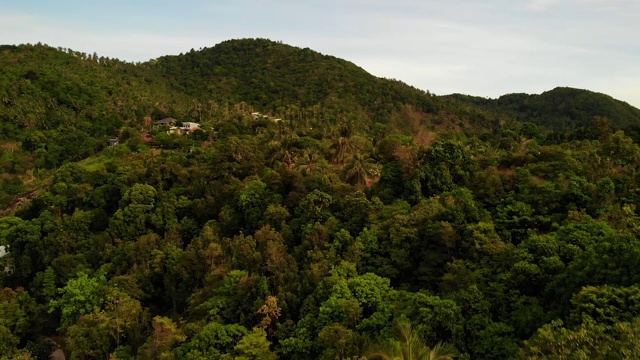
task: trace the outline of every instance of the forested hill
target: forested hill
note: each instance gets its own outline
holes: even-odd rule
[[[197,51],[193,50],[183,55],[162,57],[151,63],[154,69],[182,91],[196,97],[210,99],[228,99],[235,102],[244,101],[258,108],[271,110],[289,106],[308,107],[316,105],[347,113],[361,112],[371,114],[378,120],[388,117],[393,109],[408,103],[424,113],[436,111],[436,100],[427,93],[399,82],[375,77],[352,63],[332,56],[323,55],[307,48],[303,49],[264,39],[227,40],[215,46]]]
[[[532,95],[520,93],[504,95],[496,99],[489,99],[457,94],[448,97],[488,110],[503,114],[518,120],[531,122],[555,128],[577,128],[590,126],[592,121],[595,116],[605,117],[611,120],[614,126],[621,128],[632,127],[640,125],[640,110],[626,103],[603,94],[586,90],[564,87],[559,87],[538,95]]]
[[[638,134],[615,128],[637,123],[637,110],[604,96],[580,90],[556,89],[540,96],[508,95],[495,101],[459,95],[440,98],[397,82],[377,78],[347,61],[266,40],[232,40],[208,49],[137,64],[41,45],[3,46],[0,54],[0,359],[47,360],[53,349],[61,348],[69,359],[151,359],[344,360],[410,357],[446,360],[640,359],[640,150]],[[200,129],[177,129],[155,121],[171,116],[177,122],[199,122]]]
[[[114,59],[43,45],[0,46],[0,138],[22,140],[29,130],[57,130],[60,126],[71,127],[93,138],[100,138],[113,134],[127,122],[141,121],[146,116],[152,115],[157,107],[167,109],[171,104],[188,103],[187,97],[169,89],[165,80],[140,66]]]
[[[94,138],[112,137],[121,125],[140,123],[165,116],[189,117],[198,121],[207,116],[205,108],[213,103],[235,104],[243,102],[258,110],[289,118],[312,112],[331,121],[354,121],[362,129],[371,128],[374,123],[395,125],[394,129],[407,129],[407,123],[424,121],[427,115],[450,114],[462,122],[479,124],[499,118],[513,119],[558,128],[589,127],[594,116],[608,117],[617,128],[640,125],[640,110],[606,95],[578,89],[558,88],[539,95],[509,94],[495,100],[457,94],[439,97],[397,81],[375,77],[352,63],[338,58],[264,39],[243,39],[226,41],[211,47],[175,56],[166,56],[137,65],[110,58],[40,45],[4,46],[0,49],[0,139],[23,140],[31,130],[53,131],[60,125],[70,126]],[[75,149],[67,149],[66,153],[75,153]],[[66,136],[61,133],[46,137]]]

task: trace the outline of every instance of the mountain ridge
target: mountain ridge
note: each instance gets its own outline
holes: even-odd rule
[[[640,109],[634,107],[626,102],[616,99],[609,95],[589,90],[569,87],[557,87],[539,94],[516,93],[506,94],[494,99],[477,97],[461,94],[453,94],[445,96],[460,101],[478,106],[484,109],[507,115],[521,121],[527,121],[536,123],[540,125],[555,127],[570,126],[568,127],[590,126],[593,117],[598,116],[609,118],[615,126],[622,128],[640,125]]]
[[[561,127],[589,126],[593,116],[609,117],[615,126],[623,128],[640,124],[640,110],[608,95],[587,90],[564,87],[558,87],[540,94],[513,93],[490,99],[457,93],[449,95],[437,96],[399,81],[375,76],[350,61],[314,51],[269,40],[248,38],[228,40],[212,46],[178,55],[168,55],[137,64],[81,53],[66,49],[34,45],[1,45],[0,51],[9,67],[20,66],[16,59],[7,62],[7,53],[19,54],[37,67],[37,61],[28,57],[24,48],[47,49],[57,55],[32,54],[35,59],[46,57],[67,57],[63,60],[52,61],[45,67],[55,70],[59,66],[73,67],[87,78],[91,77],[120,79],[119,87],[130,87],[130,93],[146,93],[135,101],[146,103],[141,110],[147,116],[172,113],[189,112],[174,102],[188,102],[188,98],[232,102],[245,102],[259,109],[272,112],[284,112],[288,106],[305,107],[320,106],[335,114],[351,112],[378,122],[385,122],[394,112],[401,113],[405,104],[422,113],[437,113],[442,110],[466,116],[472,113],[470,117],[505,116],[521,121],[530,121],[544,126]],[[65,102],[63,94],[50,94],[48,101]],[[79,66],[77,59],[84,59],[102,66]],[[35,76],[37,82],[38,70],[25,70],[22,77]],[[67,81],[73,72],[67,71],[55,76]],[[3,99],[10,100],[11,96],[4,93]],[[161,90],[150,90],[146,84]],[[143,116],[134,116],[139,122]]]
[[[222,42],[213,47],[187,53],[183,55],[160,57],[149,64],[182,90],[193,96],[200,97],[226,98],[249,103],[260,108],[272,110],[292,104],[303,107],[321,105],[343,108],[355,103],[367,111],[373,111],[377,118],[384,116],[388,107],[398,102],[410,103],[425,112],[437,111],[437,104],[429,93],[399,82],[375,77],[354,63],[329,55],[325,55],[306,48],[300,48],[264,39],[241,39]]]

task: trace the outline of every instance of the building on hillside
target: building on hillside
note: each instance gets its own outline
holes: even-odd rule
[[[193,122],[183,122],[181,127],[183,134],[188,134],[196,130],[200,129],[200,124]]]
[[[109,139],[108,142],[109,142],[109,146],[112,147],[119,144],[119,139],[117,138],[112,138],[114,139]]]
[[[160,128],[166,126],[172,127],[173,126],[177,123],[177,120],[174,118],[168,117],[154,122],[153,127],[155,129]]]
[[[190,134],[195,131],[201,129],[200,124],[193,122],[183,122],[181,127],[176,126],[172,126],[168,129],[167,134],[171,134],[186,135]]]

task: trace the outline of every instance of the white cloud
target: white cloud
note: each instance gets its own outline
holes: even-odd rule
[[[532,10],[540,12],[545,11],[549,9],[562,2],[561,0],[532,0],[528,2],[527,7]]]
[[[621,14],[628,14],[628,11],[633,9],[637,10],[640,6],[640,2],[636,0],[528,0],[525,6],[529,9],[538,12],[545,12],[554,9],[554,8],[565,7],[575,10],[590,11],[604,11],[615,12]]]

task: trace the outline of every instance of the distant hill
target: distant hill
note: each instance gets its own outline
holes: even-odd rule
[[[397,81],[375,77],[349,61],[265,39],[243,39],[226,41],[211,47],[175,56],[165,56],[139,65],[70,50],[42,45],[0,46],[0,139],[21,141],[30,136],[43,137],[33,131],[45,131],[44,137],[51,139],[69,137],[64,143],[87,143],[86,136],[99,139],[98,144],[103,143],[105,137],[113,136],[124,126],[140,124],[165,116],[205,120],[200,104],[235,104],[243,102],[258,110],[290,118],[293,113],[300,119],[309,114],[337,122],[347,120],[355,121],[369,129],[374,122],[395,125],[394,129],[410,129],[404,132],[412,133],[429,119],[436,121],[451,119],[478,124],[494,122],[497,118],[532,122],[546,126],[571,128],[589,126],[595,115],[609,117],[617,127],[627,127],[640,124],[640,110],[606,95],[585,90],[558,88],[539,95],[509,94],[494,100],[458,94],[440,97]],[[87,152],[63,147],[56,150],[62,158],[79,159]],[[72,127],[72,130],[58,131],[61,126]]]
[[[520,121],[527,121],[550,127],[585,127],[590,125],[594,116],[601,116],[609,118],[616,127],[624,128],[640,124],[640,110],[626,103],[615,99],[607,95],[586,90],[564,87],[559,87],[538,95],[532,95],[520,93],[504,95],[497,99],[489,99],[457,94],[447,96],[458,101],[500,114],[508,116]]]

